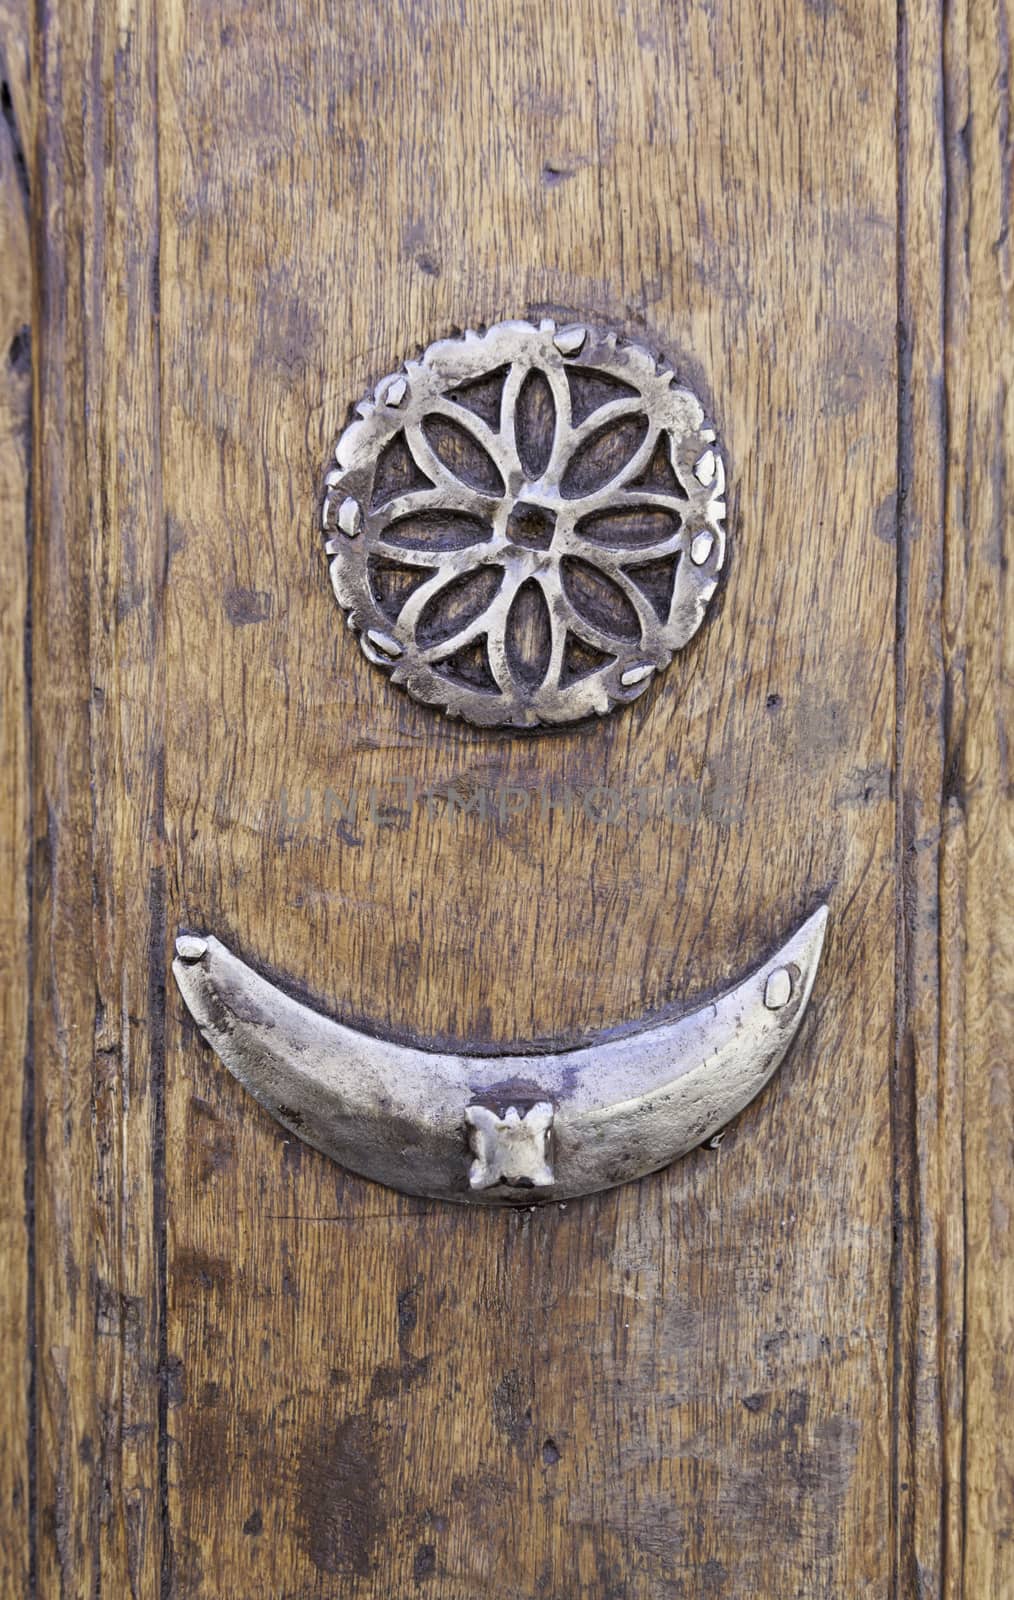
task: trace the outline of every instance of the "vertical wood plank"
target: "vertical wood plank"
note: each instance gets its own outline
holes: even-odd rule
[[[1014,1584],[1010,1529],[1014,1500],[1003,1441],[1014,1400],[1009,1360],[1013,1302],[1009,1220],[1014,1189],[1011,1096],[1012,923],[1005,880],[1012,857],[1008,740],[1012,642],[1006,552],[1011,513],[1006,489],[1011,455],[1010,38],[1004,5],[901,8],[900,193],[901,197],[900,316],[898,1017],[894,1110],[897,1236],[895,1271],[895,1592],[999,1600]]]
[[[827,983],[779,1085],[713,1150],[629,1190],[531,1216],[472,1216],[373,1190],[283,1137],[229,1079],[170,1000],[167,1113],[174,1590],[182,1596],[429,1594],[442,1600],[565,1594],[883,1594],[889,1579],[888,1321],[891,1206],[888,1123],[893,1011],[895,115],[895,7],[479,4],[291,5],[165,9],[160,22],[165,493],[169,522],[167,816],[172,920],[211,930],[319,1004],[386,1029],[478,1044],[580,1034],[701,993],[747,964],[826,887],[833,900]],[[452,327],[545,308],[596,316],[669,350],[713,402],[732,461],[733,550],[720,604],[651,698],[593,728],[528,740],[480,736],[409,703],[363,662],[333,606],[315,527],[315,485],[348,406],[408,351]],[[584,812],[453,822],[421,805],[382,828],[364,806],[342,827],[324,817],[324,796],[377,787],[387,807],[457,774],[488,787],[678,791],[683,813],[609,828]]]
[[[95,1589],[98,1571],[98,1487],[95,1462],[99,1409],[94,1367],[95,1287],[91,1121],[95,983],[91,933],[91,812],[88,713],[90,677],[88,575],[96,530],[79,466],[84,457],[82,195],[86,158],[82,140],[84,63],[88,60],[84,13],[52,13],[47,33],[36,35],[32,74],[38,86],[33,245],[39,311],[35,389],[35,498],[39,528],[34,550],[32,662],[33,671],[34,861],[33,869],[36,1228],[36,1327],[38,1374],[39,1591],[59,1595]],[[88,551],[75,547],[78,527],[89,530]]]
[[[32,516],[30,492],[31,452],[31,293],[28,168],[25,147],[29,135],[26,45],[28,33],[21,4],[0,5],[0,72],[3,116],[0,122],[0,432],[0,514],[3,526],[3,592],[0,601],[0,1062],[0,1353],[0,1593],[28,1595],[32,1569],[33,1447],[30,1418],[31,1339],[32,1174],[25,1140],[30,1131],[32,1093],[29,1045],[30,903],[30,808],[28,635]]]
[[[962,165],[963,209],[957,216],[953,254],[964,275],[965,324],[956,330],[952,358],[961,360],[963,412],[955,405],[955,458],[960,462],[948,532],[964,569],[967,594],[962,714],[954,739],[957,799],[965,814],[963,1027],[965,1044],[964,1117],[966,1265],[962,1353],[964,1362],[963,1593],[969,1600],[1001,1600],[1014,1591],[1014,1478],[1011,1467],[1011,1419],[1014,1414],[1014,1256],[1012,1226],[1014,1211],[1014,915],[1011,908],[1011,871],[1014,860],[1014,799],[1010,763],[1014,707],[1014,618],[1011,605],[1011,536],[1014,519],[1014,244],[1012,236],[1014,93],[1010,10],[1005,0],[954,7],[951,48],[960,72],[953,145]]]
[[[39,1369],[39,1593],[146,1595],[158,1593],[162,1538],[159,1421],[161,1103],[164,930],[161,805],[164,704],[161,588],[165,562],[160,495],[157,148],[155,121],[155,42],[149,9],[125,3],[53,6],[41,14],[34,61],[39,103],[34,237],[40,329],[36,393],[38,538],[34,572],[33,745],[35,756],[35,975],[37,1328]]]
[[[957,820],[946,796],[948,686],[953,642],[944,605],[961,599],[947,585],[948,414],[943,380],[947,334],[945,296],[948,274],[946,105],[941,14],[937,8],[902,5],[899,9],[898,195],[899,237],[897,572],[897,855],[896,1018],[891,1106],[895,1218],[892,1321],[892,1596],[949,1594],[946,1544],[959,1505],[947,1477],[955,1426],[960,1431],[961,1395],[940,1322],[942,1310],[953,1311],[962,1274],[961,1241],[948,1231],[948,1212],[961,1202],[960,1059],[942,1016],[943,987],[961,923],[942,872],[945,833]]]

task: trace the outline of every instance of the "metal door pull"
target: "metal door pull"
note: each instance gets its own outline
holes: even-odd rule
[[[585,1195],[646,1176],[714,1136],[753,1099],[774,1074],[798,1030],[812,989],[825,934],[828,908],[822,905],[774,955],[738,984],[686,1015],[612,1033],[586,1046],[520,1055],[453,1054],[412,1047],[334,1021],[285,995],[210,936],[180,935],[173,971],[181,993],[204,1037],[234,1076],[289,1131],[354,1172],[409,1194],[473,1203],[527,1205]]]

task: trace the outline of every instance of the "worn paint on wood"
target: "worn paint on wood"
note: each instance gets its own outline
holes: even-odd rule
[[[4,1224],[15,1376],[5,1387],[4,1505],[14,1562],[47,1594],[499,1597],[909,1594],[1001,1600],[1014,1583],[1003,1422],[1011,1407],[1011,929],[1002,898],[1010,851],[1006,475],[1010,454],[1009,46],[1001,6],[933,14],[851,3],[731,7],[403,3],[213,8],[68,2],[39,14],[31,80],[15,77],[9,126],[30,128],[35,424],[31,751],[34,1076],[3,1082],[3,1128],[32,1130],[28,1220]],[[718,418],[730,467],[730,562],[707,624],[652,691],[602,724],[537,739],[484,734],[439,719],[386,686],[339,623],[314,522],[321,469],[350,403],[408,352],[460,324],[543,310],[613,323],[669,353]],[[325,1008],[422,1040],[514,1043],[585,1034],[728,980],[828,893],[833,920],[821,981],[794,1055],[722,1143],[635,1187],[539,1213],[475,1215],[398,1197],[343,1174],[270,1124],[204,1048],[163,976],[175,927],[199,924]],[[24,782],[6,773],[4,945],[25,945]],[[15,566],[4,635],[5,705],[25,705],[21,637],[28,569]],[[22,1060],[28,989],[12,987],[3,1022]],[[27,728],[13,718],[11,772],[26,772]],[[3,439],[4,492],[25,468]],[[20,1186],[20,1150],[7,1144],[4,1173]],[[487,806],[449,805],[447,784]]]

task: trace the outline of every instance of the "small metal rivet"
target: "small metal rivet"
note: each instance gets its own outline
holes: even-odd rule
[[[377,630],[368,630],[366,636],[368,640],[374,647],[394,659],[402,654],[402,647],[395,639]]]
[[[767,1008],[771,1010],[781,1009],[790,999],[792,991],[792,980],[788,969],[784,967],[778,967],[771,972],[766,983],[764,1001]]]
[[[706,563],[713,549],[714,539],[710,533],[703,532],[696,535],[691,544],[691,559],[694,565],[701,566]]]
[[[559,352],[565,356],[576,355],[584,345],[587,335],[587,330],[582,326],[576,325],[559,330],[554,337],[554,343]]]
[[[176,940],[175,946],[178,957],[182,960],[189,963],[199,961],[207,952],[208,948],[207,941],[199,937],[190,935],[181,935]]]
[[[708,486],[713,482],[716,470],[716,457],[713,450],[708,449],[700,457],[694,466],[694,475],[703,486]]]
[[[392,407],[399,407],[407,392],[407,381],[403,376],[399,376],[389,383],[384,393],[383,399],[385,404]]]
[[[338,513],[338,525],[341,531],[349,538],[356,537],[362,528],[362,512],[358,501],[351,497],[346,497],[341,503]]]
[[[654,670],[654,665],[650,664],[641,664],[627,668],[621,675],[620,681],[623,686],[629,687],[642,682],[651,675]]]

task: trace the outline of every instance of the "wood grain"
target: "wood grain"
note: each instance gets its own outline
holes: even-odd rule
[[[964,1073],[965,1273],[963,1302],[948,1307],[964,1367],[964,1432],[953,1445],[954,1479],[966,1513],[961,1558],[965,1593],[998,1599],[1014,1586],[1014,1484],[1010,1464],[1010,1422],[1014,1392],[1010,1355],[1014,1342],[1014,1253],[1011,1249],[1011,1214],[1014,1195],[1014,1083],[1011,1042],[1014,1037],[1014,926],[1009,888],[1014,846],[1014,799],[1010,767],[1014,638],[1010,596],[1011,490],[1014,473],[1014,243],[1011,236],[1012,112],[1009,17],[1003,4],[959,7],[947,39],[949,77],[960,67],[962,95],[955,97],[952,141],[956,200],[950,234],[957,290],[946,297],[959,313],[951,324],[948,358],[954,437],[948,545],[964,576],[965,608],[963,679],[955,743],[960,753],[958,799],[964,804],[964,851],[950,869],[964,868],[963,894],[953,926],[947,989],[958,996],[950,1008],[955,1032],[961,1025]]]
[[[32,308],[22,193],[4,187],[4,329],[34,321],[34,565],[26,566],[24,429],[0,427],[0,480],[15,530],[3,620],[2,943],[10,971],[32,932],[30,979],[4,988],[3,1177],[18,1200],[0,1230],[0,1310],[14,1377],[3,1385],[2,1578],[14,1594],[289,1600],[305,1597],[869,1597],[1004,1600],[1014,1586],[1014,1486],[1009,1475],[1012,1147],[1007,475],[1011,452],[1009,40],[1003,0],[947,8],[764,0],[752,7],[460,0],[274,0],[270,7],[55,0],[35,21],[32,72],[13,70],[8,128],[31,128]],[[388,687],[340,623],[315,528],[319,474],[350,404],[405,355],[456,326],[545,311],[609,321],[670,354],[719,419],[731,477],[728,573],[702,632],[645,699],[594,727],[532,738],[482,733],[441,720]],[[726,982],[774,944],[825,894],[833,917],[823,973],[794,1055],[722,1143],[635,1187],[534,1213],[478,1215],[400,1197],[346,1175],[275,1128],[203,1047],[164,971],[177,927],[209,928],[277,980],[329,1010],[424,1042],[520,1043],[586,1034]],[[7,364],[0,418],[24,417],[26,375]],[[491,797],[485,815],[441,800],[447,783]],[[30,724],[23,628],[31,585]]]
[[[34,1452],[31,1425],[31,1188],[26,1183],[26,1136],[30,1130],[31,1066],[29,1053],[30,997],[25,975],[30,939],[30,801],[28,644],[29,570],[31,555],[31,294],[28,173],[25,153],[27,94],[26,31],[20,5],[0,5],[0,74],[3,118],[0,122],[0,394],[0,505],[4,527],[3,598],[0,608],[0,1060],[0,1193],[0,1347],[5,1353],[0,1411],[4,1441],[0,1456],[0,1593],[27,1595],[31,1578]]]
[[[210,929],[323,1004],[402,1032],[486,1043],[578,1034],[699,993],[749,964],[829,889],[836,907],[826,983],[781,1085],[725,1141],[657,1179],[561,1212],[476,1218],[379,1194],[288,1143],[259,1116],[170,1005],[168,1052],[169,1351],[180,1390],[171,1414],[170,1508],[175,1577],[182,1594],[431,1593],[468,1600],[478,1594],[876,1593],[888,1569],[887,1357],[891,1216],[887,1081],[891,1033],[895,554],[877,519],[894,486],[895,231],[893,9],[834,14],[617,8],[588,2],[566,16],[503,5],[494,28],[459,7],[392,5],[379,31],[353,7],[337,31],[326,7],[284,5],[223,32],[218,17],[168,13],[160,41],[165,505],[170,524],[166,809],[171,921]],[[431,717],[365,667],[334,608],[313,527],[314,486],[349,403],[408,350],[464,320],[484,322],[542,306],[591,313],[668,348],[715,409],[730,456],[735,543],[719,610],[649,698],[595,727],[537,740],[484,737]],[[398,800],[399,777],[424,787],[460,775],[489,788],[685,788],[701,802],[671,820],[598,824],[586,815],[450,821],[436,806],[381,828],[362,810],[344,830],[321,822],[325,786]],[[310,817],[280,837],[281,791]]]
[[[899,421],[898,1019],[893,1103],[898,1222],[895,1269],[893,1448],[896,1456],[895,1593],[1001,1598],[1014,1584],[1014,1557],[1008,1536],[1014,1505],[1005,1459],[1012,1388],[1007,1364],[1014,1290],[1010,1260],[1012,920],[1001,881],[1011,859],[1011,804],[1007,766],[1012,642],[1006,575],[1010,511],[1005,490],[1011,453],[1010,93],[1005,9],[958,5],[946,14],[902,13],[899,169],[901,367]]]
[[[896,648],[898,666],[896,1032],[891,1102],[896,1221],[893,1282],[891,1446],[894,1457],[892,1593],[917,1595],[921,1582],[941,1596],[954,1592],[953,1542],[960,1513],[954,1495],[955,1420],[960,1438],[961,1377],[953,1359],[953,1311],[961,1280],[963,1240],[950,1226],[963,1189],[959,1058],[942,1009],[949,998],[946,964],[962,914],[943,872],[944,852],[956,846],[954,797],[945,793],[945,774],[953,770],[953,609],[962,607],[948,559],[947,494],[947,397],[940,380],[946,358],[944,290],[949,238],[942,223],[950,148],[942,136],[943,70],[940,18],[932,12],[905,12],[899,35],[899,358]]]
[[[165,932],[161,851],[164,522],[160,504],[154,38],[144,13],[69,4],[49,12],[32,63],[37,100],[33,206],[38,317],[35,502],[44,536],[36,541],[33,581],[34,919],[34,1154],[38,1472],[37,1592],[44,1595],[157,1594],[164,1522],[164,1424],[159,1428],[162,1218],[160,1143]]]

